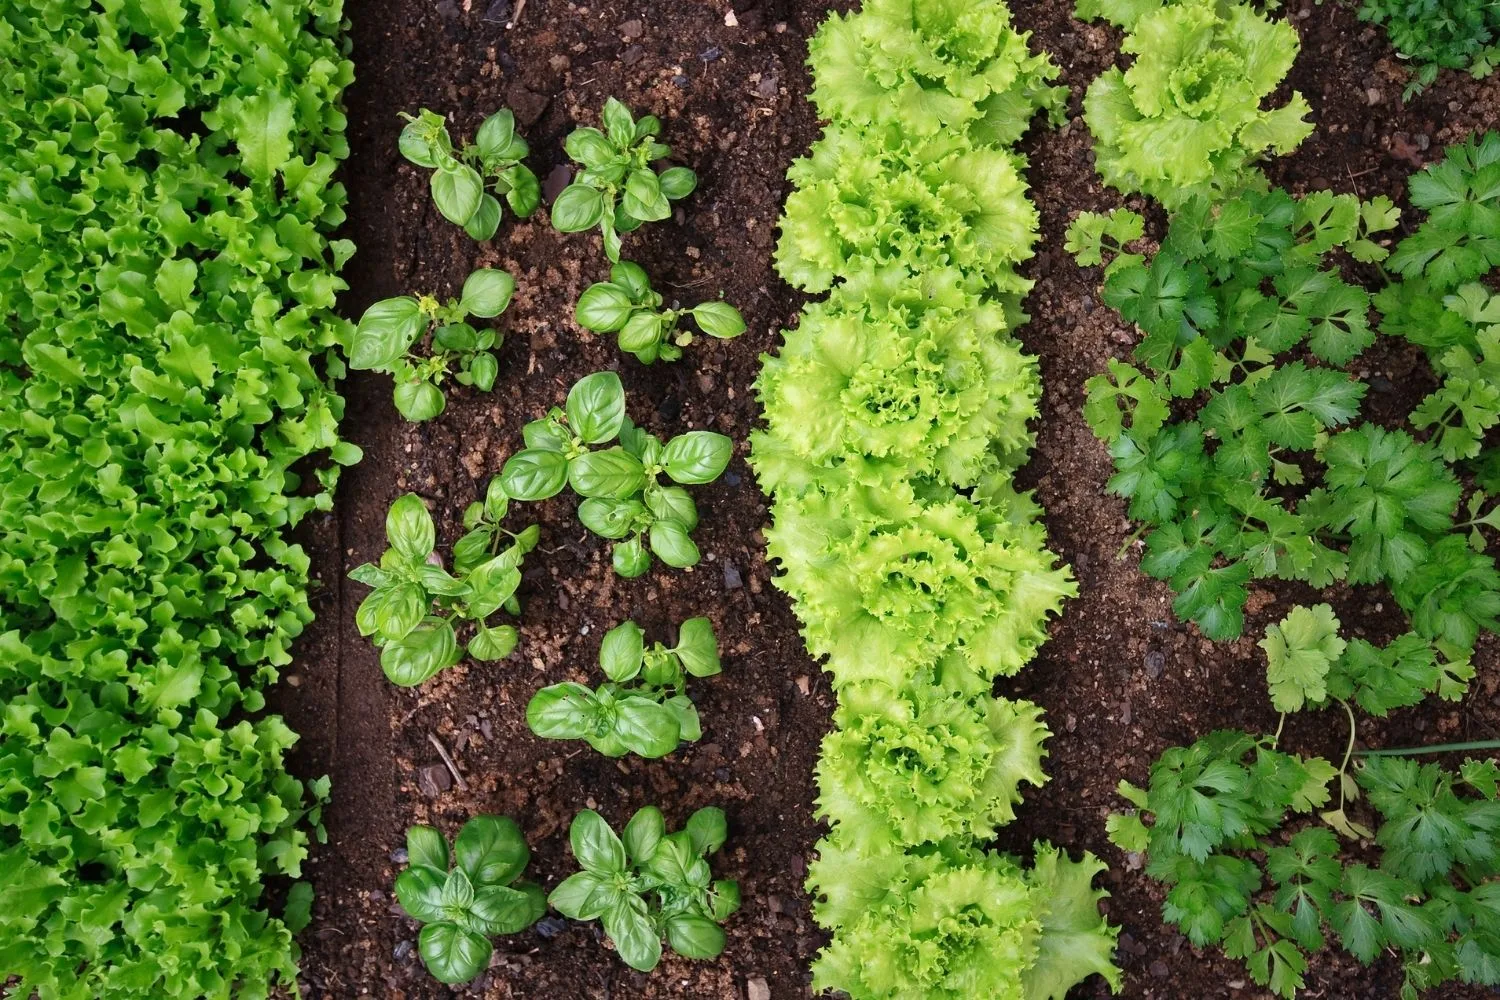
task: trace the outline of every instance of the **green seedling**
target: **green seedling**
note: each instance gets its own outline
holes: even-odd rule
[[[633,262],[618,262],[611,267],[611,280],[594,284],[583,293],[576,308],[575,319],[583,328],[602,333],[617,333],[619,347],[648,365],[657,360],[674,361],[682,357],[682,350],[694,341],[694,333],[679,328],[683,318],[690,316],[705,334],[720,339],[733,339],[746,331],[746,325],[739,311],[722,301],[705,302],[688,309],[663,309],[663,297],[652,289],[647,273]]]
[[[463,227],[472,238],[483,241],[493,238],[502,215],[501,197],[519,219],[531,216],[540,204],[540,185],[534,173],[522,162],[530,152],[527,142],[516,133],[513,112],[504,108],[487,118],[476,133],[475,142],[456,153],[444,117],[423,108],[418,116],[402,115],[408,122],[400,135],[399,148],[404,157],[414,164],[434,170],[430,182],[433,201],[443,217]]]

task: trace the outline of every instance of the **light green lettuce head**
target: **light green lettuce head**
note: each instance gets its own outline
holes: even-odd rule
[[[1260,106],[1288,73],[1300,46],[1295,29],[1283,21],[1272,21],[1246,4],[1216,0],[1175,0],[1161,5],[1130,4],[1122,11],[1101,10],[1097,2],[1080,3],[1080,16],[1103,13],[1117,19],[1129,30],[1122,47],[1137,58],[1128,70],[1109,69],[1090,86],[1085,101],[1085,117],[1095,138],[1096,164],[1105,182],[1123,192],[1142,191],[1172,209],[1201,194],[1218,200],[1245,188],[1263,188],[1266,181],[1253,162],[1271,150],[1282,155],[1294,149],[1311,131],[1308,102],[1296,92],[1285,106],[1266,111]]]
[[[921,139],[894,127],[872,130],[832,125],[814,145],[809,156],[796,160],[788,172],[794,189],[786,201],[776,259],[781,276],[792,285],[814,293],[829,289],[838,280],[865,269],[899,262],[915,272],[951,266],[987,283],[991,292],[1024,295],[1032,283],[1015,273],[1015,267],[1031,257],[1038,226],[1038,213],[1027,197],[1019,156],[1007,150],[976,146],[956,132]]]
[[[1030,447],[1029,420],[1036,416],[1040,387],[1035,361],[1006,336],[1004,308],[955,289],[950,301],[927,296],[921,282],[902,282],[900,298],[836,296],[833,302],[809,305],[798,328],[788,332],[780,355],[767,359],[756,387],[770,427],[752,436],[752,463],[766,492],[803,491],[830,469],[843,465],[856,480],[871,485],[904,478],[929,479],[964,488],[974,486],[996,462],[996,450],[1009,454]]]
[[[785,570],[776,583],[791,596],[804,625],[804,636],[814,656],[826,655],[835,688],[857,679],[899,680],[952,655],[969,671],[985,679],[1016,673],[1045,638],[1046,621],[1076,589],[1066,568],[1055,568],[1056,557],[1040,543],[1040,530],[1024,516],[1018,521],[1007,505],[1016,495],[993,488],[1002,506],[996,510],[961,496],[921,499],[910,484],[896,483],[879,489],[863,487],[845,477],[831,476],[801,496],[779,498],[774,526],[768,531],[768,552]]]
[[[946,129],[968,129],[976,141],[999,144],[1015,143],[1039,108],[1061,115],[1067,98],[1066,88],[1049,86],[1059,71],[1046,55],[1031,55],[1025,35],[1014,30],[1006,5],[995,0],[868,0],[857,13],[830,16],[808,45],[814,85],[811,96],[823,118],[860,125],[897,125],[910,134],[931,135]]]
[[[819,816],[829,820],[837,836],[851,846],[871,850],[941,841],[951,837],[990,840],[998,827],[1013,821],[1023,782],[1037,787],[1045,783],[1043,742],[1049,734],[1037,705],[982,695],[972,697],[951,693],[921,677],[905,688],[874,680],[848,684],[841,690],[834,730],[825,738],[817,771]]]

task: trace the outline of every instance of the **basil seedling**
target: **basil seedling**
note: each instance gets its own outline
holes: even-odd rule
[[[537,885],[519,880],[531,855],[520,828],[510,818],[482,815],[471,818],[461,829],[452,848],[457,864],[450,870],[450,848],[442,833],[430,826],[412,826],[407,833],[408,868],[395,879],[396,899],[408,914],[424,924],[417,941],[423,964],[434,977],[445,984],[460,984],[475,978],[488,967],[492,949],[490,937],[520,932],[535,923],[547,909],[544,893]]]
[[[603,371],[581,379],[569,392],[565,409],[553,408],[547,416],[524,426],[525,449],[508,459],[499,475],[508,495],[519,500],[542,500],[556,495],[567,485],[584,499],[578,510],[579,521],[595,535],[617,541],[612,550],[612,566],[621,577],[635,578],[648,571],[653,553],[670,567],[685,568],[698,564],[700,553],[690,534],[699,521],[693,497],[680,485],[661,485],[662,474],[677,484],[696,485],[715,481],[724,471],[732,454],[732,442],[724,435],[703,431],[690,431],[664,442],[630,422],[626,414],[624,389],[617,374]],[[619,444],[594,450],[591,446],[605,445],[618,438]]]
[[[399,686],[417,686],[459,661],[462,655],[455,623],[474,626],[466,653],[477,660],[499,660],[510,654],[518,643],[518,631],[511,625],[489,626],[487,620],[502,609],[514,616],[520,613],[518,590],[523,557],[537,545],[540,529],[534,524],[517,534],[500,527],[510,502],[498,480],[491,483],[484,503],[466,512],[465,525],[470,529],[454,548],[453,573],[444,569],[435,553],[435,525],[421,498],[410,493],[397,500],[387,513],[386,532],[391,546],[376,564],[364,563],[349,574],[352,580],[374,587],[357,608],[356,623],[361,635],[374,637],[386,677]]]
[[[433,296],[404,296],[377,301],[366,310],[356,326],[348,359],[352,369],[386,372],[395,375],[394,403],[404,418],[416,422],[431,420],[443,412],[447,403],[440,386],[456,361],[458,365],[455,381],[489,392],[498,375],[498,361],[491,350],[499,346],[503,335],[491,328],[479,330],[466,321],[471,317],[494,318],[507,309],[516,288],[513,278],[503,270],[479,269],[468,276],[460,296],[443,304]],[[431,332],[431,354],[424,358],[413,352],[416,343]]]
[[[648,365],[657,360],[674,361],[682,357],[682,349],[694,341],[691,331],[679,330],[679,322],[690,315],[705,334],[720,339],[731,339],[745,332],[746,325],[740,313],[723,301],[710,301],[689,309],[662,309],[663,297],[652,289],[646,271],[632,262],[618,262],[611,269],[611,281],[594,284],[583,293],[576,307],[575,319],[583,328],[602,333],[617,333],[619,347]]]
[[[569,186],[560,193],[550,209],[553,225],[561,232],[570,233],[602,228],[605,251],[611,261],[619,262],[621,246],[620,234],[634,231],[644,223],[665,220],[671,216],[670,202],[684,198],[697,187],[697,174],[685,167],[671,167],[659,173],[651,165],[672,155],[670,147],[654,140],[661,130],[661,120],[649,115],[637,120],[622,102],[610,97],[602,112],[604,130],[580,126],[565,139],[565,151],[582,167]]]
[[[579,683],[560,683],[539,690],[527,706],[527,724],[536,735],[551,739],[582,739],[607,757],[620,757],[630,752],[645,758],[660,758],[674,751],[681,742],[696,742],[703,735],[697,709],[685,693],[687,676],[704,677],[720,674],[721,667],[716,637],[709,619],[700,617],[682,622],[677,646],[669,648],[658,642],[646,648],[643,631],[630,620],[604,634],[598,659],[609,681],[594,691]]]
[[[661,959],[663,935],[674,952],[688,958],[709,959],[721,954],[727,941],[720,925],[740,907],[740,893],[737,881],[714,880],[706,858],[719,850],[728,835],[724,811],[711,806],[693,813],[683,830],[668,835],[661,810],[649,805],[635,814],[618,837],[599,813],[587,809],[577,814],[570,828],[571,850],[583,869],[563,881],[549,896],[551,906],[568,918],[586,921],[599,919],[621,959],[634,970],[652,971]]]
[[[499,198],[503,197],[518,218],[530,217],[539,205],[541,196],[540,184],[532,171],[522,162],[529,153],[528,143],[516,133],[513,112],[504,108],[486,119],[476,133],[475,142],[456,154],[443,117],[423,108],[417,117],[401,114],[408,122],[400,135],[399,148],[404,157],[414,164],[434,170],[430,183],[433,200],[443,217],[463,227],[472,238],[482,241],[493,238],[503,214]]]

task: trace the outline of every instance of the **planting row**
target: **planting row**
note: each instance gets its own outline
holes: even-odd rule
[[[344,221],[344,189],[331,178],[347,151],[339,97],[353,74],[342,43],[339,0],[275,3],[221,20],[212,6],[138,2],[64,6],[21,0],[0,16],[0,192],[0,299],[6,333],[0,348],[0,763],[0,974],[9,995],[77,1000],[268,996],[275,984],[291,988],[297,972],[293,933],[308,921],[309,886],[295,887],[280,918],[264,908],[262,879],[298,875],[328,782],[306,786],[284,770],[283,755],[297,738],[277,717],[263,715],[264,695],[308,620],[308,557],[284,535],[311,510],[329,510],[339,465],[358,461],[359,449],[338,440],[344,323],[332,312],[351,244],[325,238]]]

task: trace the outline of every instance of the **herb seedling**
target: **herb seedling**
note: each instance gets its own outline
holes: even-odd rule
[[[405,419],[418,422],[434,419],[445,410],[446,400],[440,386],[455,361],[460,367],[454,378],[462,385],[472,385],[487,393],[493,386],[498,373],[498,362],[491,350],[499,346],[502,335],[493,329],[478,330],[468,322],[469,317],[494,318],[508,307],[516,287],[513,278],[503,270],[481,269],[469,274],[459,298],[441,304],[434,296],[403,296],[377,301],[364,312],[355,330],[348,360],[352,369],[386,372],[395,375],[394,402]],[[430,331],[432,352],[426,358],[414,354],[413,347]]]
[[[649,115],[637,120],[623,103],[610,97],[602,111],[604,130],[580,126],[564,140],[567,154],[582,167],[570,185],[559,194],[550,211],[553,224],[560,232],[573,233],[600,227],[609,260],[619,262],[621,245],[620,234],[634,231],[644,223],[665,220],[671,216],[670,202],[685,198],[697,187],[696,173],[685,167],[672,167],[658,173],[651,164],[671,156],[671,148],[654,140],[662,128],[659,118]]]
[[[492,949],[489,937],[520,932],[535,923],[546,910],[546,897],[538,885],[518,880],[530,860],[530,851],[518,826],[510,818],[482,815],[471,818],[460,831],[452,848],[457,864],[450,870],[450,847],[441,832],[429,826],[412,826],[407,834],[409,866],[395,881],[395,894],[404,911],[424,924],[417,945],[423,964],[436,979],[450,985],[472,980],[488,967]]]
[[[740,312],[723,301],[709,301],[689,309],[662,309],[663,297],[652,289],[647,272],[632,262],[618,262],[611,267],[611,281],[593,284],[580,298],[575,313],[576,321],[586,329],[603,333],[617,333],[619,347],[647,365],[657,360],[674,361],[682,357],[682,349],[693,342],[694,334],[678,328],[682,318],[690,314],[705,334],[720,339],[731,339],[745,332],[746,325]]]
[[[476,515],[471,507],[464,520],[473,527],[455,547],[453,573],[446,571],[435,553],[435,526],[420,497],[410,493],[397,500],[387,513],[386,533],[391,546],[382,556],[379,565],[367,563],[350,572],[350,578],[374,588],[357,609],[356,622],[361,635],[374,637],[385,674],[393,683],[407,687],[419,685],[462,659],[456,624],[471,623],[475,631],[467,643],[467,655],[479,660],[496,661],[512,653],[519,639],[512,625],[489,626],[486,620],[502,609],[513,615],[519,614],[518,589],[523,558],[537,543],[540,529],[534,525],[515,535],[498,526],[509,502],[498,482],[492,482],[486,500]],[[509,538],[509,545],[500,551],[501,538]]]
[[[663,935],[673,950],[686,958],[707,959],[719,956],[727,943],[721,925],[740,905],[739,884],[730,880],[714,880],[706,857],[718,851],[728,835],[724,812],[712,806],[693,813],[683,830],[668,835],[661,810],[648,805],[635,814],[618,837],[599,813],[586,809],[576,816],[570,828],[571,847],[582,869],[565,880],[548,896],[551,906],[570,919],[586,921],[599,919],[623,962],[640,971],[652,971],[660,961]]]
[[[659,642],[646,649],[643,631],[630,620],[605,633],[598,658],[609,682],[594,690],[570,681],[540,689],[527,705],[527,724],[536,735],[551,739],[582,739],[608,758],[633,753],[646,758],[660,758],[674,751],[681,742],[696,742],[703,734],[697,710],[685,693],[686,678],[716,676],[721,669],[716,637],[709,619],[700,617],[682,622],[677,646],[669,648]]]
[[[476,132],[475,142],[456,154],[444,117],[423,108],[418,116],[402,115],[408,122],[399,138],[399,150],[411,163],[434,170],[430,183],[433,200],[443,217],[463,227],[471,237],[482,242],[495,236],[502,214],[499,198],[503,197],[519,219],[535,213],[541,198],[540,184],[532,171],[522,162],[530,152],[527,142],[516,133],[514,115],[505,108],[488,117]]]
[[[532,501],[552,497],[568,485],[583,499],[578,518],[593,533],[614,541],[611,564],[620,576],[634,579],[649,570],[652,552],[670,567],[685,568],[698,564],[700,553],[690,534],[699,521],[694,499],[679,485],[662,485],[658,480],[663,473],[676,484],[697,485],[713,482],[724,472],[732,453],[732,441],[723,435],[704,431],[685,432],[666,443],[630,422],[625,412],[625,395],[619,376],[603,371],[583,378],[568,393],[565,410],[554,407],[545,417],[527,424],[523,432],[527,447],[507,460],[500,475],[506,493],[514,499]],[[594,450],[590,446],[605,445],[618,438],[619,444]]]

